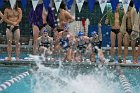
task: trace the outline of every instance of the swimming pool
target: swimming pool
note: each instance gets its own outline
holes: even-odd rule
[[[55,67],[42,67],[37,71],[21,80],[20,81],[15,83],[10,87],[0,93],[124,93],[123,89],[121,85],[115,70],[113,69],[115,68],[107,67],[96,67],[90,66],[86,65],[88,66],[66,66],[60,69],[59,69]],[[123,68],[124,73],[126,77],[131,85],[133,93],[139,93],[140,89],[140,77],[139,79],[140,73],[140,69],[128,68]],[[32,67],[20,66],[18,67],[0,67],[0,84],[6,80],[8,80],[17,75],[26,71],[30,69]]]

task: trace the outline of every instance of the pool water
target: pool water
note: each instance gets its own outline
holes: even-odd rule
[[[88,66],[82,67],[76,67],[78,66],[73,67],[69,66],[61,68],[62,69],[54,68],[50,68],[42,66],[39,70],[34,72],[32,75],[28,76],[20,81],[18,82],[17,82],[10,87],[0,93],[124,93],[123,89],[120,83],[117,75],[115,70],[113,68],[99,67],[92,67]],[[139,79],[140,73],[140,69],[128,68],[123,68],[124,73],[126,77],[129,81],[132,87],[132,89],[133,93],[139,93],[140,89],[140,77]],[[17,75],[26,71],[30,69],[30,67],[24,67],[20,66],[22,67],[0,67],[0,84],[6,80],[8,80]]]

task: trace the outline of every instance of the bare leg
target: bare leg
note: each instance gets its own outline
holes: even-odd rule
[[[116,35],[115,33],[111,31],[111,37],[110,35],[111,39],[111,52],[110,50],[111,54],[111,59],[115,58],[114,57],[115,50],[114,49],[115,45]]]
[[[33,48],[33,54],[36,54],[37,50],[37,39],[39,35],[39,29],[36,25],[32,25],[33,31],[33,37],[34,41]]]
[[[136,59],[136,56],[135,58],[136,54],[136,47],[135,49],[136,40],[131,40],[132,52],[133,61],[137,60]]]
[[[124,40],[123,44],[124,42],[124,56],[123,63],[126,63],[126,58],[128,54],[128,50],[129,42],[128,35],[127,32],[124,36],[123,42]]]
[[[8,55],[8,59],[6,60],[11,61],[11,57],[12,49],[12,33],[8,28],[6,31],[7,43],[7,47]]]
[[[140,54],[140,45],[139,45],[136,55],[136,62],[133,63],[137,64],[138,62],[138,58]]]
[[[16,60],[18,61],[19,60],[20,50],[20,42],[19,44],[20,36],[20,29],[17,29],[14,34],[14,36],[16,47]]]
[[[95,54],[93,52],[91,55],[91,62],[96,62],[95,58]]]
[[[69,49],[68,50],[66,54],[67,57],[66,60],[71,61],[72,61],[72,49],[71,48]]]
[[[119,32],[117,37],[118,39],[118,58],[120,59],[122,52],[122,36],[121,32]]]

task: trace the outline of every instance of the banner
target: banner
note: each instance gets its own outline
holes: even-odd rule
[[[16,2],[16,0],[9,0],[12,10],[13,9]]]
[[[46,10],[48,9],[50,2],[50,0],[43,0],[44,5]]]
[[[108,0],[97,0],[99,1],[100,9],[101,7],[101,11],[103,14],[107,1]]]
[[[40,0],[32,0],[33,9],[35,10],[39,1]]]
[[[23,8],[26,8],[27,4],[27,0],[20,0]]]
[[[92,13],[94,6],[94,5],[96,1],[97,0],[87,0],[89,9],[90,11],[90,13]]]
[[[4,0],[0,0],[0,9],[2,7],[3,3]]]
[[[57,13],[58,11],[58,10],[62,1],[63,0],[54,0],[54,2],[56,7]]]
[[[140,0],[133,0],[137,13],[139,12],[140,6]]]
[[[76,2],[78,7],[79,13],[81,11],[84,1],[85,0],[76,0]]]
[[[117,5],[119,2],[119,0],[110,0],[112,8],[112,11],[115,12],[116,10]]]
[[[127,11],[131,0],[122,0],[122,4],[124,9],[125,14]]]
[[[72,6],[73,2],[73,0],[66,0],[66,4],[69,11],[70,10]]]

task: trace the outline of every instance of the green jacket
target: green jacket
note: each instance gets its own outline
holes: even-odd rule
[[[111,27],[112,25],[113,27],[115,19],[114,14],[112,11],[109,11],[107,15],[108,23]],[[119,20],[121,26],[123,15],[123,14],[119,9]]]

